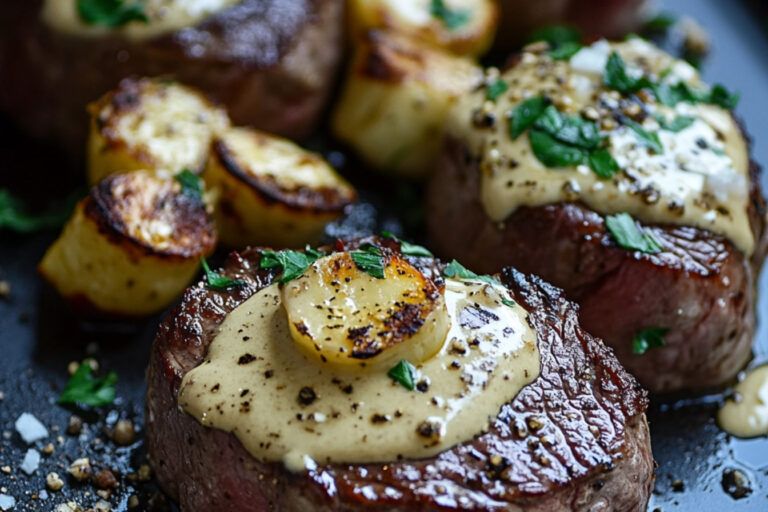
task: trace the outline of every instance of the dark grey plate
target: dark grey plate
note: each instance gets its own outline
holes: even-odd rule
[[[144,371],[154,330],[161,316],[127,326],[78,325],[36,275],[36,265],[57,233],[48,232],[25,238],[0,231],[0,272],[13,286],[10,299],[0,301],[0,389],[5,397],[0,403],[0,467],[9,465],[12,473],[0,472],[0,492],[15,496],[18,510],[54,510],[54,505],[72,499],[88,508],[98,500],[93,486],[67,480],[63,490],[44,501],[34,497],[45,488],[45,475],[52,470],[64,476],[71,459],[87,455],[99,467],[108,467],[121,476],[121,488],[110,499],[115,510],[124,510],[132,493],[140,498],[140,509],[164,508],[153,484],[134,481],[131,476],[145,460],[142,437],[132,447],[116,447],[105,432],[121,417],[133,420],[140,432],[143,425]],[[768,511],[768,439],[737,440],[717,429],[713,416],[720,395],[655,403],[650,412],[654,454],[659,464],[657,483],[650,509],[706,511],[715,510]],[[725,83],[742,94],[738,111],[755,140],[753,152],[758,162],[768,162],[768,39],[764,33],[766,10],[761,0],[745,4],[723,0],[671,0],[663,3],[664,10],[694,17],[710,31],[714,45],[713,54],[705,63],[704,74],[709,81]],[[0,186],[26,193],[31,204],[40,204],[75,185],[65,173],[58,173],[57,153],[24,140],[0,119]],[[406,186],[360,183],[363,189],[377,192],[332,234],[364,233],[383,228],[396,231],[402,229],[418,238],[418,206],[411,200],[416,191]],[[92,355],[98,359],[102,368],[119,373],[118,403],[102,411],[79,411],[54,404],[67,379],[66,363]],[[13,423],[22,411],[32,412],[49,427],[50,438],[37,444],[38,450],[50,441],[57,446],[53,455],[43,457],[40,468],[30,477],[18,469],[27,447],[15,432]],[[762,294],[757,310],[761,320],[756,339],[754,364],[768,361],[768,273],[763,273],[760,283]],[[749,478],[751,494],[737,501],[722,489],[723,474],[731,469],[739,469]],[[83,436],[66,435],[67,419],[75,412],[87,420]],[[401,205],[412,205],[405,209],[391,204],[393,198]],[[763,175],[763,186],[768,189],[768,175]],[[343,165],[340,154],[331,157]]]

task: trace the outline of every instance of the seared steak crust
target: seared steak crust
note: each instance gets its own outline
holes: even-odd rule
[[[755,292],[756,278],[768,244],[765,203],[760,190],[757,164],[751,163],[750,217],[756,242],[755,254],[749,260],[724,237],[698,228],[670,225],[647,226],[664,249],[661,253],[651,255],[619,248],[606,230],[603,216],[580,203],[563,203],[520,208],[501,224],[489,220],[479,200],[480,175],[477,164],[459,140],[447,140],[428,191],[429,233],[438,255],[457,258],[470,268],[485,272],[494,272],[507,265],[512,265],[524,272],[534,273],[562,288],[580,305],[580,321],[586,330],[604,339],[627,369],[646,387],[656,393],[717,387],[732,379],[750,358],[755,324]],[[666,346],[638,355],[632,354],[632,339],[639,330],[658,327],[672,327],[665,337]]]
[[[196,87],[225,105],[235,124],[247,125],[289,137],[300,137],[309,134],[330,93],[342,49],[342,28],[343,6],[341,0],[247,0],[216,13],[198,25],[143,41],[132,41],[115,37],[75,37],[53,31],[39,18],[43,0],[30,0],[22,2],[0,2],[0,68],[4,81],[0,94],[0,110],[9,113],[12,119],[32,135],[61,144],[76,158],[82,153],[87,128],[86,105],[117,85],[120,80],[129,76],[170,76],[187,85]]]
[[[251,457],[232,434],[206,428],[178,409],[177,395],[183,375],[201,362],[221,322],[231,310],[274,279],[274,274],[258,269],[259,251],[249,250],[229,256],[222,273],[246,281],[245,287],[227,292],[209,291],[202,283],[187,290],[180,305],[164,321],[154,342],[148,375],[147,420],[150,454],[158,479],[164,489],[181,504],[183,510],[205,511],[222,510],[521,510],[530,511],[587,510],[644,511],[653,483],[653,465],[645,416],[646,396],[635,380],[622,369],[611,350],[582,330],[577,323],[577,307],[563,297],[562,292],[538,279],[507,268],[501,278],[528,312],[539,337],[538,344],[542,359],[540,376],[500,410],[488,431],[433,458],[382,464],[330,464],[296,474],[289,473],[281,464],[260,462]],[[410,259],[430,278],[440,281],[441,263],[427,258]],[[376,242],[397,248],[397,242],[380,239]]]

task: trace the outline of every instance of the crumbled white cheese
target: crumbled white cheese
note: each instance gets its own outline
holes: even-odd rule
[[[44,425],[33,415],[25,412],[21,414],[15,423],[15,428],[22,438],[27,444],[31,444],[48,436],[48,432]]]
[[[570,64],[574,70],[602,75],[606,66],[608,57],[612,50],[610,44],[605,40],[600,40],[590,46],[584,47],[571,57]]]
[[[41,458],[40,454],[37,450],[33,449],[28,449],[22,463],[19,468],[27,474],[31,475],[38,469]]]
[[[16,501],[14,497],[9,495],[4,494],[0,494],[0,510],[7,511],[11,510],[15,507]]]

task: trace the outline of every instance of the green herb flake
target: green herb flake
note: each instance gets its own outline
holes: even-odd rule
[[[633,339],[633,354],[638,355],[642,355],[648,350],[654,348],[665,347],[665,342],[663,336],[669,332],[670,328],[648,328],[640,331],[636,333]]]
[[[586,120],[579,116],[570,116],[559,112],[552,104],[544,109],[543,114],[534,122],[534,127],[545,132],[561,142],[584,149],[592,150],[598,147],[602,141],[599,131],[596,124]]]
[[[430,11],[431,16],[440,19],[449,30],[456,30],[470,21],[471,17],[470,12],[465,10],[454,10],[447,7],[443,0],[431,0]]]
[[[654,117],[662,128],[662,129],[676,133],[683,131],[692,125],[695,121],[695,117],[685,116],[677,116],[670,122],[667,121],[665,117],[657,113]]]
[[[566,43],[577,42],[581,39],[581,32],[577,29],[571,27],[559,25],[552,25],[540,29],[533,32],[528,39],[529,42],[546,41],[551,47],[558,47]]]
[[[105,378],[95,378],[92,374],[92,369],[89,364],[84,363],[79,365],[78,369],[72,376],[57,400],[58,404],[73,403],[77,403],[89,406],[96,407],[107,405],[114,402],[116,395],[115,385],[118,379],[116,372],[110,372]]]
[[[583,45],[575,41],[569,41],[553,49],[549,52],[549,56],[554,60],[568,60],[579,51],[583,48]]]
[[[620,169],[619,165],[611,154],[607,149],[601,149],[589,155],[588,160],[590,168],[601,178],[606,179],[610,178]]]
[[[727,110],[732,110],[737,106],[739,99],[739,93],[730,93],[723,85],[717,84],[710,89],[710,95],[708,102],[718,105]]]
[[[662,249],[661,246],[651,233],[641,229],[632,217],[627,213],[619,213],[619,214],[607,216],[605,222],[607,228],[619,246],[625,249],[636,250],[649,254],[659,253]]]
[[[418,371],[412,364],[405,360],[402,360],[390,369],[387,373],[389,377],[410,391],[414,391],[416,381],[418,377]]]
[[[427,249],[425,247],[407,242],[401,239],[392,233],[387,231],[381,233],[383,237],[393,239],[400,243],[400,252],[406,255],[420,257],[433,257],[433,254]]]
[[[518,105],[513,111],[512,117],[509,120],[509,131],[512,139],[516,139],[524,132],[534,124],[536,120],[540,117],[546,108],[549,102],[545,97],[539,96],[527,100]]]
[[[379,247],[371,244],[364,244],[358,249],[350,253],[352,259],[358,268],[375,278],[382,279],[385,277],[384,270],[384,257]]]
[[[509,307],[513,307],[517,304],[515,302],[509,299],[502,297],[501,300],[502,304],[503,304]]]
[[[607,61],[604,76],[604,85],[625,94],[636,92],[645,87],[650,87],[653,85],[644,77],[633,77],[628,74],[625,62],[618,53],[614,51],[610,55]]]
[[[648,131],[639,124],[628,119],[625,123],[636,135],[640,143],[650,149],[654,153],[658,154],[663,153],[664,149],[657,133],[651,132]]]
[[[279,268],[282,272],[278,282],[285,283],[294,279],[302,275],[311,264],[325,255],[325,254],[307,247],[304,252],[293,251],[289,250],[277,251],[266,250],[261,253],[260,268],[266,269],[273,268]]]
[[[109,27],[116,27],[121,26],[133,21],[139,21],[145,23],[149,23],[149,19],[144,10],[144,1],[125,2],[124,0],[77,0],[77,8],[79,16],[84,22],[94,25],[101,25]]]
[[[660,13],[646,22],[641,30],[645,34],[664,34],[677,23],[677,18],[673,15],[669,13]]]
[[[466,268],[454,259],[447,265],[443,271],[443,275],[446,277],[460,279],[474,279],[483,281],[493,285],[501,285],[502,283],[496,278],[486,275],[479,275]]]
[[[500,78],[494,82],[486,86],[486,99],[492,101],[496,101],[498,97],[505,93],[508,89],[508,84]]]
[[[76,203],[82,197],[83,192],[79,190],[74,192],[65,198],[39,214],[30,214],[20,200],[16,198],[7,189],[0,189],[0,230],[7,229],[20,233],[26,234],[46,229],[61,227],[71,215]]]
[[[175,180],[181,185],[182,193],[190,198],[202,201],[202,190],[200,178],[187,169],[185,169],[175,176]]]
[[[588,154],[586,150],[563,143],[559,141],[544,131],[536,130],[529,131],[529,140],[533,151],[538,160],[548,167],[568,167],[582,164],[587,160]]]
[[[241,280],[237,280],[229,278],[211,270],[205,258],[201,258],[201,264],[207,279],[207,286],[213,290],[222,291],[226,291],[232,288],[244,286],[245,282]]]

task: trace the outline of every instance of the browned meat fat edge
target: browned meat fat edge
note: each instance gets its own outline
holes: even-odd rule
[[[263,463],[250,456],[232,434],[204,427],[177,408],[177,392],[184,374],[199,364],[227,313],[274,279],[274,275],[258,268],[259,254],[256,249],[230,255],[222,273],[246,281],[246,287],[226,292],[210,291],[200,284],[187,290],[180,305],[164,321],[154,342],[148,374],[147,427],[151,459],[161,486],[187,510],[201,512],[226,509],[239,510],[522,510],[526,511],[587,510],[596,502],[607,503],[612,511],[644,510],[653,484],[653,465],[645,413],[648,399],[635,380],[622,369],[611,350],[582,330],[577,323],[577,307],[563,297],[562,292],[538,279],[509,269],[501,277],[519,303],[528,310],[539,335],[539,348],[542,355],[542,374],[500,410],[489,431],[429,459],[400,461],[386,464],[328,464],[302,474],[289,474],[280,463]],[[440,280],[441,263],[427,258],[409,258],[430,278]],[[378,239],[378,243],[397,248],[397,241]]]
[[[749,260],[723,236],[692,227],[665,225],[647,225],[664,247],[664,251],[653,256],[618,248],[606,230],[603,216],[580,203],[562,203],[533,207],[521,207],[502,223],[489,221],[479,200],[479,172],[477,163],[460,140],[449,138],[439,158],[427,192],[428,227],[431,241],[439,256],[457,258],[467,266],[483,272],[493,272],[509,264],[560,286],[580,305],[580,321],[586,330],[604,339],[614,350],[620,361],[651,391],[657,393],[714,388],[728,383],[749,360],[755,327],[755,302],[757,277],[768,246],[765,203],[759,186],[759,166],[751,162],[750,217],[757,244],[753,257]],[[638,355],[632,354],[632,338],[639,330],[654,327],[672,327],[665,337],[666,346]]]

